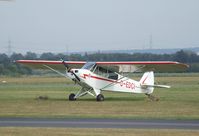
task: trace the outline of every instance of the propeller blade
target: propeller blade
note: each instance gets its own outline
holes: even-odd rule
[[[72,71],[71,72],[80,83],[80,78]]]
[[[61,59],[63,65],[67,68],[68,72],[71,70],[71,69],[68,64],[67,65],[63,59]]]
[[[71,72],[80,83],[80,78],[72,71],[68,64],[67,65],[63,59],[62,60],[61,58],[62,64],[65,64],[63,65],[67,68],[68,72]]]

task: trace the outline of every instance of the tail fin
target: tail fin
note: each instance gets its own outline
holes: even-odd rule
[[[151,94],[153,92],[154,88],[154,72],[152,71],[148,72],[145,72],[140,81],[139,81],[142,88],[145,89],[145,90],[147,94]]]
[[[151,94],[156,86],[156,88],[170,88],[170,86],[164,85],[154,85],[154,75],[153,71],[149,72],[145,72],[140,81],[139,80],[142,90],[143,88],[146,93],[147,94]]]
[[[154,75],[153,71],[149,72],[145,72],[140,81],[139,82],[144,85],[144,84],[149,85],[154,85]]]

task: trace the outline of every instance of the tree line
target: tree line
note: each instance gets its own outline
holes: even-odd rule
[[[32,74],[34,73],[32,69],[23,66],[14,62],[16,60],[24,59],[39,60],[60,60],[62,59],[68,61],[66,60],[75,61],[176,61],[189,64],[191,66],[190,67],[187,72],[199,72],[199,55],[193,52],[181,50],[173,54],[161,54],[141,53],[128,54],[124,53],[99,53],[101,52],[90,54],[86,53],[82,55],[80,54],[72,54],[68,55],[62,54],[45,53],[42,54],[38,56],[37,54],[32,52],[28,52],[24,55],[23,55],[19,53],[13,53],[10,57],[5,54],[0,54],[0,75],[7,75],[11,76],[26,75]]]

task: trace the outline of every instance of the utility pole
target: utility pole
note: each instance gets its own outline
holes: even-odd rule
[[[8,56],[11,56],[12,50],[11,40],[9,38],[8,43],[7,49],[9,51],[7,52]]]

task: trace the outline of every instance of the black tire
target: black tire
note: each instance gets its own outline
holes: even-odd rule
[[[76,94],[71,93],[69,96],[69,101],[75,101],[76,100],[75,95]]]
[[[104,101],[104,96],[102,94],[98,94],[100,95],[97,95],[96,100],[99,101]]]

